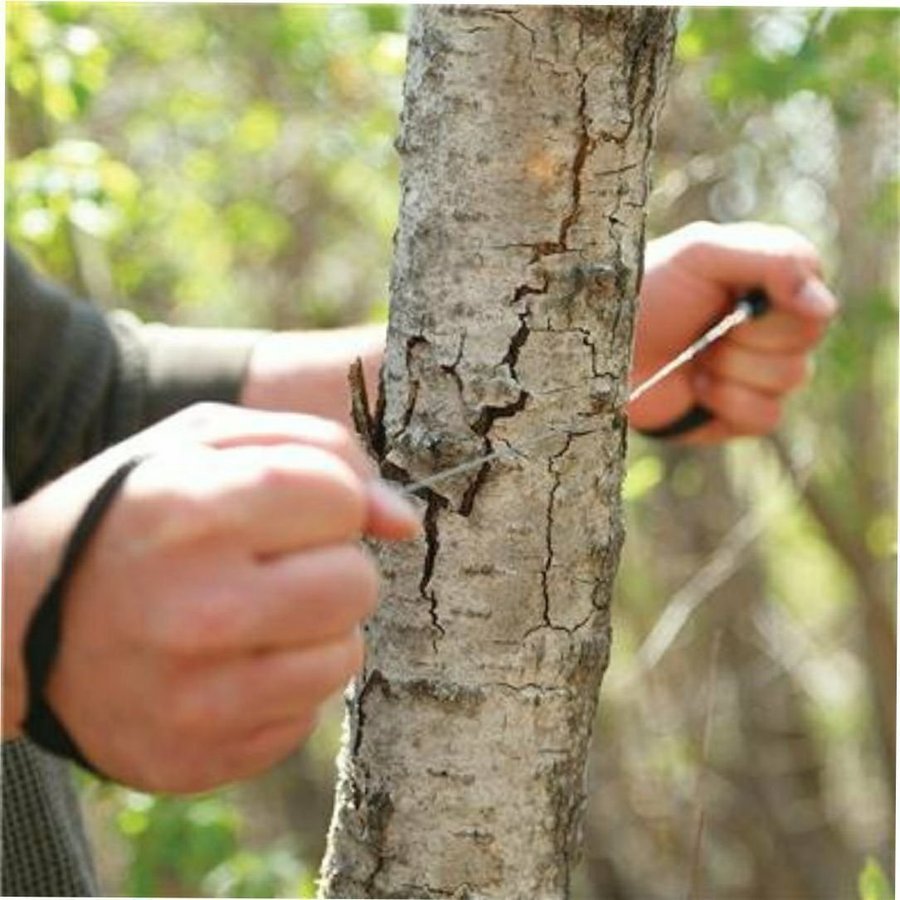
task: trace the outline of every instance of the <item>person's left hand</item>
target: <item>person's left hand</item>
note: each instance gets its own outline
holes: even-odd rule
[[[818,252],[807,240],[789,228],[758,223],[715,224],[695,223],[648,244],[636,328],[632,386],[638,385],[685,348],[725,312],[742,293],[756,286],[766,291],[772,308],[759,318],[735,328],[732,332],[629,406],[630,425],[639,430],[652,430],[671,424],[695,405],[702,405],[715,417],[707,423],[677,438],[683,443],[714,443],[736,436],[765,434],[777,427],[787,395],[806,381],[811,371],[811,354],[838,308],[837,301],[823,283]]]

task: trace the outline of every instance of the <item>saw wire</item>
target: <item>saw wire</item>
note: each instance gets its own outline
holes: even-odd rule
[[[630,403],[642,396],[714,343],[721,339],[736,327],[763,313],[768,306],[764,295],[755,291],[737,301],[733,309],[702,334],[684,350],[631,390],[626,403]],[[511,445],[468,460],[440,471],[410,484],[400,487],[401,494],[411,494],[421,489],[430,487],[445,480],[482,467],[487,464],[519,455],[522,448],[534,446],[561,434],[567,436],[590,433],[576,427],[554,426],[532,437],[519,441],[515,447]]]

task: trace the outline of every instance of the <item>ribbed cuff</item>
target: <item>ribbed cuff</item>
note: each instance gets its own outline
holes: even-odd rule
[[[191,404],[206,401],[233,403],[238,401],[253,346],[266,333],[262,331],[195,328],[178,328],[155,324],[141,326],[137,333],[143,352],[144,405],[142,426],[147,426]],[[127,325],[117,313],[120,324]]]

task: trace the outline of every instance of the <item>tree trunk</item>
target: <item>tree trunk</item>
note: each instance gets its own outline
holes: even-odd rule
[[[370,624],[367,666],[351,695],[322,891],[328,897],[566,897],[583,805],[583,772],[598,688],[609,654],[609,598],[622,537],[619,491],[623,468],[633,305],[640,274],[649,154],[674,35],[673,10],[652,8],[418,7],[413,15],[399,150],[403,159],[401,216],[395,251],[389,336],[378,408],[368,436],[386,475],[407,483],[498,448],[523,445],[519,454],[421,490],[426,533],[417,544],[378,549],[384,579],[383,604]]]

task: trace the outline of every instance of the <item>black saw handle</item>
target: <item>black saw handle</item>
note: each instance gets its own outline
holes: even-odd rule
[[[689,409],[681,416],[668,424],[652,429],[644,429],[638,430],[642,435],[654,438],[665,439],[681,436],[706,424],[715,418],[714,414],[702,405],[696,404]],[[758,318],[767,312],[771,307],[771,302],[764,289],[756,287],[750,290],[735,301],[734,306],[735,310],[745,307],[749,310],[750,318]]]

